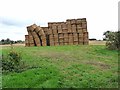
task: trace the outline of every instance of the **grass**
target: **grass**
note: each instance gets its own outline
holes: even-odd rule
[[[2,79],[2,87],[5,88],[42,88],[40,87],[49,88],[71,88],[69,87],[76,88],[117,88],[118,86],[118,52],[116,51],[112,51],[105,49],[105,45],[79,45],[77,46],[57,46],[51,47],[28,47],[18,46],[14,47],[14,49],[22,54],[22,59],[26,64],[28,67],[26,70],[20,73],[13,73],[3,74]],[[1,52],[5,55],[10,51],[10,47],[3,47]]]

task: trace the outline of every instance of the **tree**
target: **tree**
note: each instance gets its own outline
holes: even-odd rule
[[[2,39],[1,42],[4,42],[6,40]]]
[[[7,37],[6,41],[9,45],[11,42],[12,41],[8,38]]]
[[[111,50],[116,50],[120,49],[120,31],[114,32],[110,31],[106,31],[106,33],[105,31],[103,35],[105,35],[106,45],[107,48]]]
[[[17,43],[23,43],[23,41],[21,40],[17,40]]]
[[[0,44],[4,44],[4,40],[5,41],[3,38],[0,42]]]

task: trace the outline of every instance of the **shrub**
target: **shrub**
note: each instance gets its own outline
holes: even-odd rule
[[[116,32],[115,32],[108,31],[104,33],[106,41],[106,47],[111,50],[116,50],[120,49],[120,31]]]
[[[7,72],[12,71],[19,72],[22,58],[20,53],[17,52],[13,50],[12,50],[6,55],[8,56],[2,55],[2,70],[3,72]]]

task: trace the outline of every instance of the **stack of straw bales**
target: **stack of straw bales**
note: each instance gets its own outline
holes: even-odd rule
[[[26,46],[50,46],[67,45],[87,45],[89,41],[88,36],[87,27],[87,23],[86,18],[82,18],[78,19],[67,19],[66,22],[48,22],[48,27],[42,27],[38,26],[35,24],[32,25],[27,27],[28,35],[25,35],[25,42]]]

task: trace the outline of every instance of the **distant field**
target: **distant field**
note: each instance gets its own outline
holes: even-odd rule
[[[49,88],[71,88],[69,87],[78,88],[117,88],[118,86],[118,55],[117,51],[113,51],[107,50],[106,49],[104,45],[78,45],[76,46],[54,46],[48,47],[50,46],[44,47],[24,47],[22,46],[14,47],[14,51],[15,50],[22,53],[22,59],[26,64],[29,68],[28,68],[24,71],[20,73],[13,73],[3,74],[2,81],[3,88],[42,88],[40,87]],[[2,48],[2,53],[5,55],[9,52],[10,48],[11,47],[6,47],[6,46]]]
[[[25,46],[25,44],[13,44],[13,46]],[[0,47],[12,46],[9,44],[5,45],[0,45]]]
[[[89,45],[105,45],[106,41],[89,41]]]
[[[89,45],[105,45],[106,41],[89,41]],[[13,44],[13,46],[25,46],[25,44]],[[6,45],[0,45],[2,47],[6,46],[10,46],[10,44]]]

